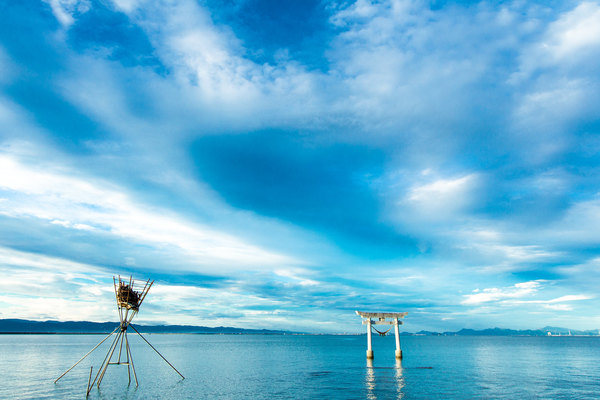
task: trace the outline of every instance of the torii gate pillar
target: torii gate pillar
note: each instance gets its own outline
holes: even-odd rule
[[[367,321],[367,349],[366,353],[367,359],[373,359],[374,357],[373,351],[372,348],[372,330],[371,321],[369,318]]]
[[[356,311],[356,314],[363,318],[362,324],[367,325],[367,351],[366,353],[367,359],[374,359],[374,354],[372,348],[372,325],[394,325],[395,341],[396,346],[395,355],[396,359],[402,359],[402,351],[400,345],[399,330],[399,326],[403,322],[398,319],[402,318],[408,314],[407,312],[396,312],[392,313],[376,312],[373,313]],[[377,320],[372,320],[372,318],[377,318]],[[389,317],[390,321],[387,320]]]
[[[395,357],[397,359],[402,359],[402,351],[400,347],[399,328],[399,323],[401,323],[402,322],[397,319],[399,318],[395,318],[394,322],[395,340],[396,344]]]

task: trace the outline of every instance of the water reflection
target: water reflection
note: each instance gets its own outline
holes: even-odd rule
[[[366,379],[365,381],[367,392],[367,399],[372,400],[376,399],[377,398],[374,392],[375,390],[375,378],[373,366],[373,360],[371,359],[367,359]]]
[[[403,374],[403,370],[401,360],[396,360],[395,366],[391,368],[387,367],[379,368],[376,370],[373,365],[373,360],[367,359],[365,379],[365,384],[367,399],[372,400],[377,399],[377,387],[379,383],[379,392],[383,393],[387,393],[386,398],[393,389],[389,386],[391,385],[395,386],[396,399],[404,399],[404,388],[405,384]],[[376,373],[377,374],[378,382],[376,380]]]
[[[403,390],[405,384],[404,381],[403,374],[402,363],[400,359],[396,359],[396,364],[395,373],[397,392],[397,399],[401,399],[404,397]]]

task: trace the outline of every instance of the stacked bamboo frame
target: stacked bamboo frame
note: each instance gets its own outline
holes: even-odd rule
[[[113,276],[113,281],[116,300],[120,323],[115,329],[71,367],[55,380],[56,383],[84,359],[115,333],[117,333],[97,373],[92,381],[91,379],[93,367],[90,368],[90,374],[86,394],[86,399],[95,383],[98,389],[109,365],[127,365],[129,383],[131,383],[131,376],[132,372],[135,382],[137,388],[138,380],[127,335],[127,329],[130,327],[176,372],[185,380],[184,376],[142,335],[131,323],[132,320],[138,312],[147,294],[154,282],[149,280],[140,282],[134,280],[131,276],[128,281],[122,280],[119,274],[118,278]],[[119,350],[115,361],[112,361],[115,352],[118,346]]]

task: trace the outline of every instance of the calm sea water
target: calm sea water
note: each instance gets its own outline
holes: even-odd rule
[[[180,335],[151,334],[146,336],[155,347],[187,377],[183,380],[135,334],[129,334],[140,386],[128,385],[126,366],[110,365],[99,390],[94,386],[89,399],[393,399],[600,399],[600,338],[582,337],[402,337],[403,359],[401,364],[394,359],[394,337],[373,337],[375,360],[369,364],[365,358],[366,336],[318,336]],[[103,338],[99,335],[0,335],[0,399],[84,399],[91,364],[96,369],[108,350],[108,341],[55,385],[52,381]]]

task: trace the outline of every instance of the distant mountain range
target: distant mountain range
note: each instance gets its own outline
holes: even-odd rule
[[[112,331],[118,326],[118,322],[105,322],[101,323],[84,321],[35,321],[19,319],[0,319],[0,334],[16,333],[20,334],[39,333],[55,334],[68,333],[74,334],[97,333],[108,333]],[[402,336],[546,336],[550,335],[555,336],[600,336],[599,330],[588,330],[584,331],[548,326],[540,329],[528,330],[518,330],[494,328],[480,330],[464,329],[454,332],[443,332],[421,331],[415,333],[407,332],[401,332]],[[213,327],[182,325],[143,325],[135,324],[136,329],[144,333],[180,333],[203,334],[299,334],[295,332],[281,330],[249,329],[230,327]]]
[[[92,333],[108,333],[114,330],[119,324],[119,322],[103,322],[103,323],[83,321],[36,321],[17,319],[0,319],[0,334],[15,333],[71,333],[75,334]],[[212,327],[181,325],[146,325],[134,324],[135,328],[142,333],[184,333],[207,334],[291,334],[292,332],[280,330],[252,329],[248,329],[229,327]]]
[[[410,333],[407,335],[429,335],[438,336],[442,335],[447,336],[551,336],[600,336],[600,330],[588,330],[582,331],[565,328],[547,326],[541,329],[525,330],[517,330],[497,328],[491,328],[480,330],[466,329],[462,329],[456,332],[441,332],[422,331],[415,333]]]

